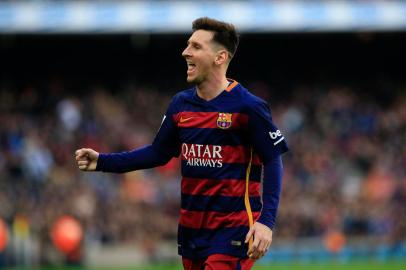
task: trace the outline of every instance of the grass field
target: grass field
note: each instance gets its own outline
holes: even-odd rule
[[[406,269],[406,261],[402,261],[386,262],[385,263],[370,261],[372,262],[358,261],[357,262],[339,263],[302,263],[304,264],[296,263],[282,263],[258,264],[254,266],[252,270],[402,270]],[[160,266],[152,266],[134,267],[122,268],[118,267],[104,268],[105,267],[97,268],[66,267],[51,267],[37,268],[32,270],[182,270],[183,268],[178,265],[162,265]],[[6,268],[12,270],[20,270],[20,268]]]

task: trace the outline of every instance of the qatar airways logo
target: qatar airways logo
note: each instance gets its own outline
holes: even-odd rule
[[[187,166],[210,167],[221,168],[223,164],[222,158],[223,158],[221,154],[222,148],[221,146],[213,145],[190,144],[182,143],[182,155],[183,159],[187,161]]]

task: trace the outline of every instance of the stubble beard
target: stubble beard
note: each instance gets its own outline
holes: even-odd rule
[[[190,77],[188,76],[187,78],[187,82],[191,84],[199,86],[201,84],[205,82],[208,78],[208,74],[205,72],[196,72],[195,76]]]
[[[203,78],[202,78],[198,76],[197,76],[193,78],[188,79],[190,78],[187,78],[187,82],[190,84],[198,85],[202,83],[204,81]]]

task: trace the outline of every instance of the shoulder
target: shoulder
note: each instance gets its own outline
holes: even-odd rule
[[[260,108],[269,107],[267,102],[261,98],[253,94],[247,89],[244,87],[240,85],[238,91],[241,98],[242,103],[243,103],[245,108],[248,112],[257,110]]]
[[[194,88],[190,88],[190,89],[183,90],[179,92],[173,96],[168,108],[167,113],[168,114],[175,114],[181,111],[184,106],[186,100],[193,98]]]
[[[178,93],[174,95],[172,99],[172,103],[179,103],[187,99],[189,99],[193,97],[194,92],[194,88],[190,88],[188,89],[179,91]]]

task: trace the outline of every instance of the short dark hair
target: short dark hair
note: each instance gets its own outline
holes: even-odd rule
[[[206,17],[202,17],[197,19],[193,21],[192,28],[193,32],[200,30],[205,30],[214,32],[213,40],[226,48],[229,53],[231,58],[233,57],[237,49],[239,42],[239,37],[233,24],[220,21]]]

